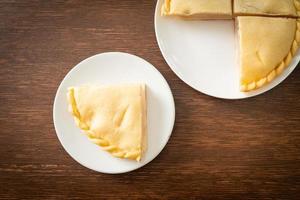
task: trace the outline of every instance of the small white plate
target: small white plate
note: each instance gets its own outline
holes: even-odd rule
[[[155,158],[162,150],[167,143],[171,134],[173,128],[175,117],[175,108],[172,93],[165,79],[154,66],[142,59],[136,56],[125,53],[111,52],[96,55],[86,59],[74,67],[65,77],[59,87],[54,101],[53,114],[54,125],[58,137],[62,145],[72,158],[84,166],[93,170],[104,173],[122,173],[132,171],[145,165]],[[74,119],[68,111],[67,95],[67,88],[71,86],[79,86],[83,84],[107,84],[130,83],[138,83],[141,82],[146,83],[147,89],[148,144],[148,148],[144,156],[140,162],[116,158],[104,151],[98,146],[89,141],[88,139],[75,124]]]
[[[290,65],[282,74],[269,84],[255,91],[247,93],[243,93],[239,91],[239,77],[237,59],[236,57],[234,20],[219,20],[193,21],[183,20],[178,18],[166,17],[161,17],[160,12],[163,0],[158,0],[156,7],[155,18],[155,27],[156,37],[161,51],[167,63],[179,78],[195,89],[205,94],[219,98],[230,99],[240,99],[255,96],[263,93],[273,88],[283,81],[295,68],[300,60],[300,50],[297,54]]]

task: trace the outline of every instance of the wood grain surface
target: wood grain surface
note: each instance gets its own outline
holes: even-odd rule
[[[282,84],[267,93],[251,99],[231,101],[213,98],[197,92],[182,82],[170,69],[162,57],[156,41],[153,23],[156,0],[70,0],[60,1],[0,0],[0,131],[0,199],[213,199],[300,199],[300,77],[300,68],[296,69]],[[173,92],[176,105],[176,122],[172,136],[166,147],[154,161],[139,170],[121,175],[108,175],[95,172],[85,168],[76,162],[64,151],[55,134],[52,117],[52,109],[54,97],[59,84],[69,70],[80,61],[92,55],[108,51],[122,51],[138,55],[152,63],[166,78]]]

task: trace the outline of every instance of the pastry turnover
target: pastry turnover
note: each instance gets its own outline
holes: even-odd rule
[[[232,0],[165,0],[161,11],[162,15],[166,16],[170,15],[175,16],[187,17],[190,19],[231,19],[232,17]]]
[[[300,9],[300,5],[299,0],[234,0],[234,16],[249,15],[274,16],[276,16],[297,17],[297,11],[296,6]]]
[[[92,86],[88,85],[79,87],[70,87],[68,93],[68,98],[70,110],[78,127],[84,131],[90,140],[104,149],[116,157],[132,159],[139,161],[146,147],[146,96],[145,85],[141,84],[134,84],[130,85],[110,86]]]
[[[295,32],[300,25],[296,19],[290,18],[252,17],[243,16],[237,18],[237,22],[239,41],[239,53],[241,80],[240,78],[241,91],[249,91],[258,88],[271,81],[282,72],[285,67],[290,63],[293,56],[298,48],[298,42],[300,42],[300,36],[299,31]]]

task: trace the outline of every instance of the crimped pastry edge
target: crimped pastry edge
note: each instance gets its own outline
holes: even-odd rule
[[[80,115],[80,113],[77,108],[76,101],[74,95],[74,87],[70,87],[67,94],[69,105],[69,110],[73,116],[76,124],[84,133],[88,136],[89,140],[101,147],[104,150],[110,153],[114,156],[120,158],[132,159],[133,160],[140,161],[141,159],[141,151],[137,151],[130,153],[125,152],[121,149],[113,145],[109,144],[109,142],[103,138],[96,138],[94,137],[94,133],[86,123],[82,122]]]
[[[274,69],[266,76],[262,78],[257,81],[254,81],[250,83],[246,84],[241,84],[240,89],[240,91],[245,92],[247,92],[260,88],[265,85],[269,83],[282,73],[287,66],[291,63],[292,59],[295,55],[299,47],[300,43],[300,19],[295,19],[296,21],[296,30],[295,37],[290,50],[287,55],[279,65]],[[299,8],[300,7],[300,3],[296,0],[299,4]]]

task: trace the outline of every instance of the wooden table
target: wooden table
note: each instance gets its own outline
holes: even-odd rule
[[[157,45],[153,24],[153,18],[156,1],[148,0],[109,0],[87,1],[79,0],[57,1],[23,1],[1,0],[0,5],[0,121],[1,128],[0,139],[0,199],[140,199],[300,199],[300,68],[296,69],[288,79],[271,91],[252,99],[232,101],[218,99],[206,96],[192,89],[176,77],[164,60]],[[153,64],[166,78],[173,92],[176,104],[176,122],[172,136],[168,144],[161,154],[151,163],[140,169],[130,173],[119,175],[108,175],[94,172],[79,165],[63,149],[56,136],[52,119],[52,106],[57,87],[68,71],[81,60],[95,54],[108,51],[123,51],[141,56]]]

